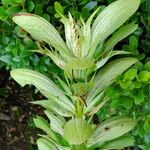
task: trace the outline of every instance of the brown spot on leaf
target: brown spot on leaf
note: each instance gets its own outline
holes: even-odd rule
[[[110,127],[105,127],[105,131],[106,131],[110,130]]]

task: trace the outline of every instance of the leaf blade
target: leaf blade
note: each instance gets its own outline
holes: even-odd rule
[[[37,141],[37,145],[39,150],[50,150],[50,149],[54,150],[58,150],[58,149],[52,142],[45,138],[39,138]]]
[[[131,23],[129,24],[128,24],[124,26],[123,26],[116,32],[114,34],[105,44],[104,46],[105,48],[104,52],[111,50],[117,43],[132,33],[137,29],[138,25],[134,24],[135,23]]]
[[[71,120],[67,122],[64,128],[64,130],[63,137],[71,144],[79,145],[86,141],[90,136],[91,135],[93,130],[88,122],[84,120],[79,118],[74,118],[76,119],[71,119]]]
[[[54,96],[52,100],[52,98],[48,100],[42,100],[30,102],[33,104],[39,105],[49,110],[54,110],[52,111],[56,114],[58,114],[65,117],[71,117],[75,115],[75,111],[74,114],[67,105],[62,103],[61,100],[60,100],[55,97],[54,99]]]
[[[39,116],[37,116],[37,117],[33,119],[35,126],[40,129],[47,133],[53,140],[57,141],[57,138],[55,134],[51,129],[47,121],[43,118]]]
[[[106,89],[109,85],[111,85],[117,76],[121,74],[128,68],[136,62],[137,62],[137,59],[135,58],[130,57],[128,58],[122,58],[115,60],[108,64],[102,69],[99,71],[95,77],[94,81],[95,85],[92,90],[88,93],[87,98],[87,104],[90,105],[90,104],[95,97],[102,91]]]
[[[140,3],[140,0],[119,0],[117,1],[112,3],[101,12],[96,19],[93,24],[92,29],[92,44],[90,45],[99,45],[97,44],[103,41],[110,35],[126,21],[138,8]]]
[[[104,143],[102,142],[110,141],[119,137],[123,135],[131,130],[135,127],[136,123],[136,121],[134,119],[126,117],[115,117],[111,118],[107,120],[97,127],[95,131],[93,133],[88,142],[88,143],[90,146],[95,144],[99,142]]]
[[[125,148],[123,147],[128,147],[133,145],[134,141],[134,138],[133,137],[129,135],[124,135],[126,136],[123,136],[112,141],[106,143],[104,147],[101,149],[105,150],[108,149],[106,150],[111,150],[111,149],[113,150],[116,149],[114,150],[118,149],[120,149],[118,150]]]
[[[49,98],[54,97],[52,98],[58,97],[61,101],[67,107],[73,112],[75,111],[75,108],[71,101],[67,98],[60,88],[58,88],[54,82],[47,77],[38,72],[27,69],[15,69],[11,71],[11,77],[22,86],[25,86],[27,84],[34,85],[45,97]]]
[[[44,113],[46,114],[50,121],[51,129],[55,132],[60,133],[58,134],[63,135],[63,127],[66,122],[64,118],[60,118],[60,117],[55,115],[51,112],[49,110],[45,110]]]
[[[62,56],[68,57],[70,55],[71,57],[71,55],[68,48],[59,34],[55,28],[47,21],[41,17],[39,16],[27,13],[22,13],[20,14],[16,14],[12,19],[15,23],[21,27],[26,31],[31,34],[34,38],[40,41],[43,41],[51,45],[56,49],[62,54]]]

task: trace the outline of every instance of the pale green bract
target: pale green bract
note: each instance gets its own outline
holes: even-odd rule
[[[134,24],[135,23],[131,23],[123,26],[114,34],[113,35],[105,44],[104,47],[104,52],[108,52],[109,50],[113,49],[114,46],[120,41],[132,33],[137,29],[138,25]]]
[[[39,150],[94,150],[95,147],[103,150],[120,149],[133,144],[134,140],[132,136],[124,135],[135,127],[136,123],[135,119],[124,117],[114,117],[105,121],[98,126],[92,122],[93,115],[99,111],[106,104],[109,99],[104,91],[112,84],[118,75],[120,75],[137,61],[137,59],[132,57],[126,57],[131,54],[125,51],[117,50],[113,51],[116,45],[123,39],[134,32],[137,28],[137,25],[133,23],[123,25],[137,9],[140,3],[140,0],[117,0],[111,4],[98,14],[100,8],[94,11],[92,15],[85,21],[81,18],[77,23],[69,12],[69,18],[67,18],[60,13],[62,23],[64,24],[65,32],[65,42],[56,29],[46,20],[39,16],[27,13],[16,14],[13,18],[13,21],[26,31],[31,34],[32,37],[39,41],[39,44],[42,43],[39,49],[31,50],[33,52],[37,52],[49,56],[64,72],[64,77],[62,78],[54,75],[56,80],[56,83],[40,73],[27,69],[16,69],[11,71],[11,77],[18,82],[22,86],[28,85],[33,85],[47,98],[44,100],[37,100],[30,103],[40,105],[45,109],[44,113],[48,120],[38,116],[33,120],[36,127],[44,131],[44,135],[39,135],[40,137],[37,141],[37,143]],[[127,56],[107,63],[114,55],[125,55]],[[49,46],[43,46],[45,42]],[[140,81],[140,76],[138,78]]]
[[[138,8],[140,3],[140,0],[119,0],[111,4],[102,11],[98,16],[94,22],[92,28],[92,44],[90,45],[94,46],[98,45],[99,42],[103,41],[110,35],[126,21]]]
[[[128,135],[125,135],[121,137],[106,143],[103,147],[102,150],[115,150],[113,149],[118,150],[125,148],[123,147],[128,147],[133,145],[134,141],[134,138],[132,136]]]
[[[61,37],[56,29],[47,21],[41,17],[36,15],[28,14],[19,14],[13,17],[13,21],[21,27],[28,32],[36,39],[42,42],[43,41],[57,49],[60,53],[66,57],[70,54],[69,51],[69,50]]]
[[[117,76],[121,74],[128,68],[136,62],[137,62],[137,59],[133,58],[121,58],[116,60],[115,60],[106,65],[105,67],[101,69],[95,77],[94,80],[95,85],[94,86],[91,90],[87,95],[87,103],[90,104],[97,95],[105,89],[114,81]]]
[[[61,116],[58,116],[57,114],[57,116],[52,113],[51,111],[47,110],[44,111],[44,112],[47,116],[49,118],[51,127],[53,131],[60,134],[61,135],[63,135],[63,127],[66,123],[65,119]]]
[[[74,105],[70,101],[65,95],[62,90],[58,88],[54,82],[47,77],[37,72],[27,69],[16,69],[12,71],[11,70],[11,75],[20,85],[25,86],[26,84],[30,84],[35,86],[43,95],[49,99],[48,103],[49,101],[50,106],[54,106],[51,108],[56,110],[55,111],[59,110],[61,108],[61,106],[65,108],[64,112],[66,112],[66,114],[63,113],[63,115],[67,116],[67,111],[69,116],[74,115],[75,111],[75,109]],[[60,108],[58,108],[59,106]]]
[[[112,57],[116,55],[120,55],[131,54],[129,52],[125,51],[110,51],[109,54],[98,62],[96,64],[96,69],[98,69],[105,65],[106,62]]]
[[[37,143],[39,150],[59,150],[56,146],[47,139],[43,138],[39,138],[37,141]]]
[[[75,111],[74,113],[72,112],[71,111],[69,107],[66,107],[66,104],[61,101],[62,100],[55,97],[52,98],[52,97],[48,100],[42,100],[34,101],[31,103],[38,105],[40,105],[45,108],[52,111],[57,114],[61,115],[65,117],[70,117],[75,115]]]
[[[47,77],[43,75],[40,73],[27,69],[16,69],[12,71],[11,70],[11,75],[21,86],[25,86],[26,84],[30,84],[36,86],[41,92],[44,96],[48,98],[49,97],[52,95],[56,96],[57,97],[62,98],[62,100],[67,102],[68,100],[67,98],[54,82]]]
[[[42,136],[42,138],[39,138],[37,141],[37,143],[39,150],[70,150],[70,148],[67,148],[60,145],[52,141],[47,137],[46,136]]]
[[[64,130],[63,135],[64,137],[70,144],[79,145],[85,142],[91,135],[93,131],[92,127],[91,126],[88,122],[83,119],[80,119],[76,118],[78,119],[73,119],[67,122],[65,126],[64,125]]]
[[[112,140],[119,137],[128,132],[135,127],[136,123],[136,121],[134,119],[125,117],[115,117],[107,120],[99,126],[97,128],[93,133],[89,140],[88,141],[88,145],[90,146],[95,144],[99,142],[103,142],[101,143]]]
[[[38,118],[34,118],[34,123],[36,127],[42,130],[48,134],[53,140],[57,141],[57,139],[55,135],[51,129],[49,125],[45,119],[39,116],[36,117]]]

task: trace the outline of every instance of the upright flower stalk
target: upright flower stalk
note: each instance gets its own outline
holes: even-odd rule
[[[103,149],[120,149],[124,147],[132,145],[134,141],[132,136],[126,135],[125,134],[134,128],[136,124],[135,119],[124,117],[113,117],[105,121],[97,127],[92,121],[93,115],[106,103],[108,99],[105,94],[106,89],[111,85],[115,78],[135,63],[137,62],[137,59],[130,57],[124,57],[113,61],[106,64],[110,58],[116,55],[130,55],[127,51],[113,50],[113,49],[117,43],[132,33],[137,29],[137,25],[134,23],[124,24],[128,18],[132,16],[139,6],[141,0],[118,0],[111,4],[98,14],[99,8],[91,15],[87,21],[85,21],[81,18],[77,23],[73,18],[69,12],[69,19],[62,15],[61,21],[64,25],[65,33],[65,42],[56,29],[48,22],[39,16],[27,13],[17,14],[13,17],[13,21],[26,31],[31,34],[32,37],[41,43],[41,48],[33,50],[32,51],[44,54],[50,57],[64,72],[65,82],[59,76],[57,79],[59,86],[56,85],[52,80],[45,76],[32,70],[24,69],[16,69],[11,71],[11,75],[20,85],[24,86],[28,84],[34,85],[47,99],[31,102],[34,104],[40,105],[45,108],[44,112],[50,122],[48,122],[42,117],[38,116],[34,120],[35,126],[41,129],[47,134],[41,136],[37,141],[38,148],[41,150],[84,150],[93,149],[96,147]],[[44,46],[44,43],[48,43],[49,47]]]

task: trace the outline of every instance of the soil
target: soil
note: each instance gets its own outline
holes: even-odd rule
[[[10,77],[9,72],[4,70],[0,70],[0,150],[33,150],[35,146],[36,136],[36,131],[33,122],[33,117],[38,114],[40,115],[42,111],[40,107],[34,106],[28,102],[35,100],[43,99],[42,95],[38,94],[34,94],[35,90],[28,86],[22,88],[14,81],[10,79]]]

